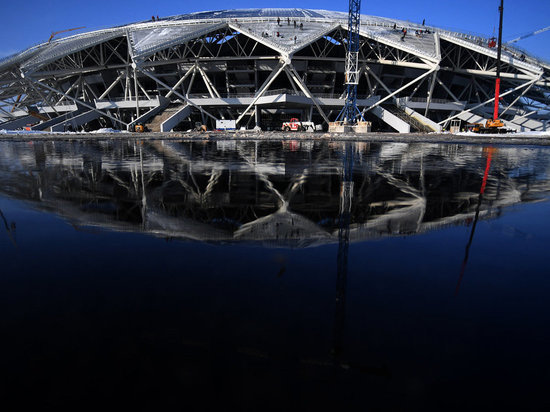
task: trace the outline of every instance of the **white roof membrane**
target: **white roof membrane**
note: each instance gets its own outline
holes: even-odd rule
[[[437,58],[436,44],[433,32],[427,33],[425,31],[405,26],[396,25],[396,29],[383,27],[374,27],[366,25],[362,25],[360,29],[360,34],[364,36],[398,48],[405,51],[432,59],[432,60]],[[403,39],[403,26],[408,30]]]
[[[62,57],[107,41],[125,34],[125,29],[120,28],[75,35],[71,37],[55,41],[42,47],[40,51],[30,59],[25,62],[21,67],[26,71],[31,71],[43,65]]]
[[[130,31],[130,39],[133,49],[134,57],[140,58],[177,44],[181,44],[223,27],[226,24],[194,24],[190,25],[175,25],[160,27],[150,27],[143,29]]]
[[[301,48],[305,45],[317,39],[328,32],[339,26],[329,21],[325,23],[313,22],[301,22],[296,20],[284,18],[279,24],[275,21],[244,23],[237,23],[237,27],[239,27],[243,33],[251,33],[262,38],[264,43],[273,45],[276,49],[287,53],[291,53]],[[296,27],[293,23],[296,22]]]
[[[228,24],[241,29],[244,35],[251,35],[265,44],[284,54],[291,54],[320,37],[339,25],[347,29],[348,12],[342,12],[322,10],[268,8],[254,8],[252,9],[205,11],[130,24],[123,26],[76,35],[36,46],[19,53],[0,60],[0,70],[17,65],[25,72],[35,71],[40,67],[64,56],[96,45],[118,36],[129,34],[133,55],[139,59],[176,44],[181,44]],[[436,28],[429,28],[431,33],[422,33],[416,37],[415,30],[425,30],[420,24],[375,16],[361,15],[361,35],[432,61],[438,60],[435,37],[432,33],[437,32],[441,36],[453,37],[454,42],[477,49],[491,57],[494,50],[478,46],[481,36],[471,40],[467,34],[450,32]],[[514,56],[514,65],[532,71],[540,70],[539,64],[549,68],[548,64],[537,60],[529,56],[525,59],[520,51],[511,49],[503,52],[503,58]],[[401,27],[407,27],[408,31],[407,36],[402,40]],[[299,30],[299,24],[303,24],[303,30]],[[392,29],[395,23],[397,30]]]

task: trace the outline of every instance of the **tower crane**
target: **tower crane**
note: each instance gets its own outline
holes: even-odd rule
[[[339,241],[337,264],[336,306],[335,310],[334,333],[335,338],[333,346],[333,351],[336,356],[341,351],[345,316],[345,306],[347,275],[349,241],[350,237],[350,220],[353,192],[353,146],[349,141],[343,148],[343,157],[342,180],[338,237]],[[350,124],[356,123],[357,114],[362,117],[361,113],[357,107],[357,88],[359,77],[358,59],[359,45],[360,10],[361,0],[349,0],[348,31],[348,45],[346,56],[346,70],[345,77],[347,89],[346,101],[344,107],[338,116],[337,120]]]
[[[523,40],[530,37],[547,31],[550,30],[550,26],[548,26],[543,28],[542,28],[535,31],[518,37],[507,42],[505,43],[508,44],[512,44],[516,43],[521,40]]]
[[[363,117],[357,106],[357,87],[359,80],[359,65],[358,61],[359,47],[360,10],[361,4],[361,0],[349,0],[348,28],[348,32],[345,73],[345,82],[347,90],[346,99],[344,107],[338,116],[337,120],[342,120],[346,123],[351,124],[355,123],[358,115]]]

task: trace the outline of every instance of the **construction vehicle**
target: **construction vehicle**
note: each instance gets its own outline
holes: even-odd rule
[[[495,86],[494,110],[492,119],[488,119],[484,126],[478,123],[474,124],[471,130],[477,133],[507,133],[512,131],[504,127],[504,122],[499,118],[500,86],[501,62],[502,40],[503,5],[503,0],[501,0],[499,8],[499,28],[498,39],[496,75]],[[490,44],[489,47],[493,47],[495,46]]]
[[[488,119],[485,124],[481,123],[472,123],[466,125],[466,130],[476,133],[485,134],[502,134],[506,133],[513,132],[513,130],[507,129],[504,124],[502,120],[498,119]]]
[[[302,122],[297,118],[291,118],[289,122],[284,122],[281,128],[281,130],[288,132],[289,131],[306,131],[310,130],[313,131],[315,130],[315,126],[313,122]]]
[[[138,123],[134,125],[134,132],[138,133],[142,133],[146,131],[146,127],[142,124],[140,123]]]
[[[200,122],[195,122],[195,125],[194,130],[202,133],[207,131],[207,129],[206,125],[205,125]]]

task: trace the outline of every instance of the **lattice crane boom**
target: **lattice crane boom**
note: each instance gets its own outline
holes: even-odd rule
[[[550,30],[550,26],[548,26],[543,28],[542,28],[535,31],[521,36],[506,42],[506,44],[512,44],[516,43],[521,40],[534,36],[547,31]]]

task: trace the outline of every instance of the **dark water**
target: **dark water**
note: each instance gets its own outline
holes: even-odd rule
[[[193,142],[119,140],[92,142],[0,142],[0,325],[2,336],[0,387],[2,404],[16,402],[18,411],[33,403],[43,410],[121,409],[174,410],[355,410],[548,410],[550,374],[549,329],[550,149],[531,147],[495,147],[423,144],[344,144],[316,142]]]

